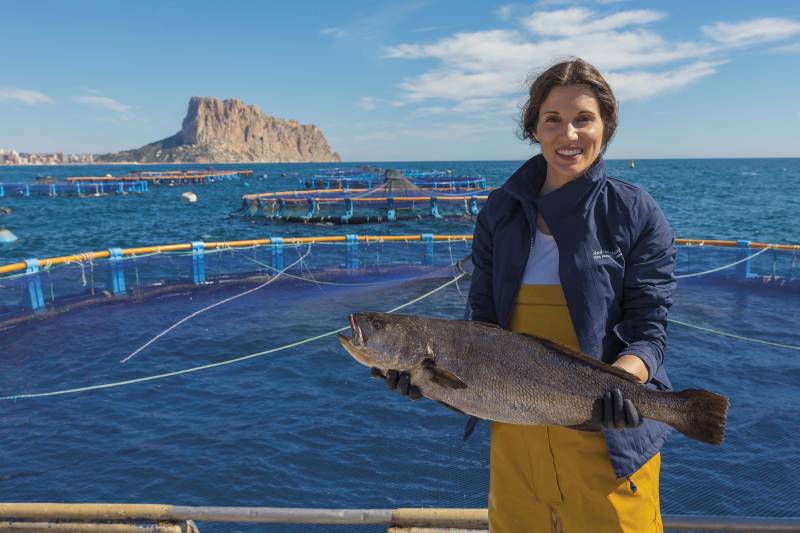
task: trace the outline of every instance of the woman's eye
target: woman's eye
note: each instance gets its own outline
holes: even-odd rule
[[[588,115],[578,116],[578,120],[582,122],[591,122],[593,119],[593,117]]]
[[[545,118],[545,122],[558,122],[559,119],[556,117],[551,116]]]

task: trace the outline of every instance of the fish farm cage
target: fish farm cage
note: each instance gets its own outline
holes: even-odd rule
[[[477,216],[492,189],[458,188],[424,188],[416,186],[407,177],[388,177],[384,183],[371,189],[331,189],[273,192],[269,193],[249,194],[243,196],[241,213],[247,216],[287,222],[351,224],[386,222],[427,218],[434,219]]]
[[[0,342],[5,362],[0,384],[3,422],[0,433],[8,460],[2,470],[5,494],[17,502],[0,505],[0,527],[14,521],[55,525],[90,521],[187,522],[168,531],[188,531],[190,519],[200,531],[403,531],[403,527],[453,527],[485,529],[488,480],[488,430],[483,422],[469,441],[462,441],[464,418],[426,400],[411,403],[391,395],[339,347],[335,334],[348,329],[347,313],[372,310],[462,319],[469,287],[471,235],[417,235],[365,236],[352,234],[324,237],[278,237],[232,242],[201,242],[106,250],[46,259],[31,259],[0,266]],[[661,502],[667,531],[800,531],[799,394],[800,245],[678,239],[677,288],[670,316],[666,363],[676,390],[700,386],[731,398],[725,443],[720,447],[703,445],[674,433],[662,450]],[[79,486],[81,501],[107,501],[112,493],[119,504],[180,499],[183,506],[25,504],[21,502],[74,501]]]
[[[24,182],[16,183],[0,183],[0,197],[20,197],[43,196],[55,197],[60,196],[76,197],[95,196],[110,194],[144,193],[149,191],[149,185],[147,181],[137,180],[110,182],[82,183],[83,182],[49,183]]]
[[[108,176],[69,177],[65,180],[70,183],[106,183],[145,182],[157,185],[171,185],[205,183],[211,183],[217,181],[229,181],[252,175],[253,170],[241,170],[237,171],[132,171],[126,176],[116,177]]]
[[[367,167],[352,169],[330,169],[318,172],[309,177],[298,178],[298,184],[301,189],[312,190],[328,190],[333,189],[347,191],[354,189],[370,189],[384,184],[388,177],[405,177],[415,186],[422,188],[461,190],[459,189],[488,189],[487,180],[482,176],[465,176],[455,175],[450,171],[442,171],[411,169],[386,169]]]

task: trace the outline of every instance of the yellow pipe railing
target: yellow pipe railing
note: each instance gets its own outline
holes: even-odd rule
[[[39,268],[48,268],[52,266],[68,263],[90,261],[107,258],[111,255],[108,250],[104,250],[43,259],[38,259]],[[192,243],[175,244],[127,248],[121,250],[121,256],[134,256],[144,254],[178,251],[192,251]],[[273,243],[271,238],[235,241],[209,242],[204,243],[205,249],[240,248],[258,246],[267,246]],[[345,242],[348,238],[342,234],[338,236],[301,237],[287,237],[282,239],[282,244],[301,244]],[[360,242],[378,242],[419,241],[423,239],[423,235],[389,235],[379,236],[359,235],[356,239]],[[737,241],[729,240],[694,239],[676,239],[676,245],[738,247]],[[748,247],[755,249],[769,248],[788,251],[800,251],[800,245],[762,243],[758,242],[751,242]],[[432,235],[432,241],[448,241],[471,240],[473,235],[467,234],[455,235]],[[18,262],[0,266],[0,275],[25,270],[27,266],[25,262]]]
[[[109,250],[104,250],[43,259],[37,259],[39,268],[44,268],[67,263],[91,261],[110,257]],[[185,243],[131,248],[125,248],[121,250],[121,256],[133,256],[145,254],[178,251],[192,251],[192,243]],[[209,242],[204,243],[204,249],[240,248],[271,245],[273,241],[269,238],[261,239],[235,241]],[[348,237],[341,235],[339,236],[302,237],[287,237],[282,239],[282,244],[296,245],[301,244],[345,242]],[[359,242],[421,241],[424,236],[417,234],[415,235],[372,236],[356,236]],[[432,241],[448,241],[471,240],[473,235],[432,235]],[[28,268],[24,261],[0,266],[0,275],[18,271]]]

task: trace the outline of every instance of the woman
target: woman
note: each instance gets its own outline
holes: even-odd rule
[[[541,153],[528,161],[491,195],[478,216],[472,248],[473,271],[469,299],[473,319],[550,339],[630,372],[647,387],[671,390],[663,365],[667,313],[675,286],[674,269],[675,257],[674,234],[652,197],[638,187],[607,177],[602,156],[617,126],[617,102],[608,84],[594,67],[578,58],[552,66],[533,81],[522,117],[523,136],[540,145]],[[489,521],[492,532],[563,531],[567,533],[662,531],[658,491],[661,448],[670,429],[652,420],[641,421],[634,405],[616,389],[599,398],[595,421],[602,425],[603,432],[579,431],[558,426],[522,426],[493,422],[491,426]],[[386,385],[414,399],[421,396],[405,372],[388,371]]]
[[[674,286],[674,234],[652,197],[637,187],[607,177],[602,156],[617,126],[617,104],[609,85],[594,67],[578,58],[552,66],[533,81],[522,117],[523,136],[540,145],[541,153],[528,161],[491,195],[477,219],[472,255],[475,268],[470,292],[471,318],[554,340],[630,372],[649,387],[667,390],[671,387],[662,365],[667,314]],[[667,426],[648,420],[640,422],[635,407],[617,391],[609,391],[602,400],[604,432],[584,432],[556,426],[519,426],[492,422],[489,512],[491,531],[540,531],[662,531],[658,493],[660,449],[668,434]]]

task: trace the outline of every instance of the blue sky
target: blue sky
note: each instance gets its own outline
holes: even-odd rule
[[[178,132],[190,96],[234,97],[259,106],[269,115],[317,124],[345,161],[526,159],[536,150],[515,137],[518,108],[524,99],[526,77],[561,58],[576,55],[593,62],[607,77],[620,100],[620,126],[607,154],[609,158],[698,157],[799,157],[800,145],[800,1],[623,1],[613,0],[506,2],[441,0],[312,2],[210,1],[5,1],[0,6],[2,30],[0,36],[0,147],[26,151],[104,152],[138,147]]]

